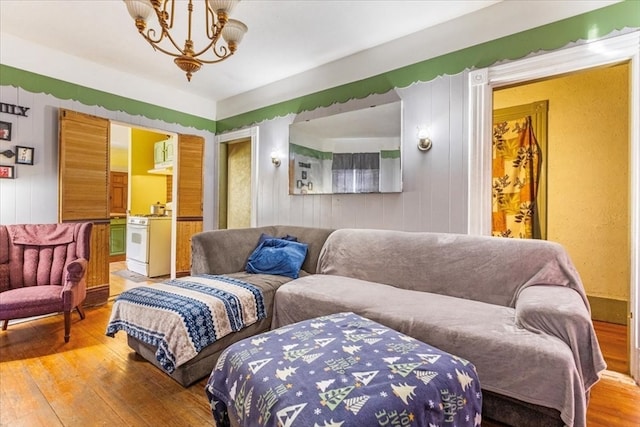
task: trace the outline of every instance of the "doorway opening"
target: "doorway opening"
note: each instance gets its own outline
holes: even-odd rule
[[[627,334],[630,273],[629,182],[629,63],[625,62],[493,90],[494,131],[493,190],[494,195],[493,226],[502,225],[496,218],[496,194],[503,197],[504,210],[515,215],[502,215],[498,217],[517,218],[523,210],[531,213],[534,235],[538,224],[545,224],[546,238],[561,244],[566,248],[578,270],[588,295],[593,320],[614,324],[621,333]],[[503,162],[496,162],[496,153],[505,152],[510,163],[525,163],[517,144],[528,139],[523,137],[512,140],[504,138],[502,150],[496,149],[496,127],[511,128],[514,122],[502,120],[520,117],[514,113],[510,118],[503,115],[509,110],[524,110],[515,104],[534,101],[544,99],[550,110],[548,114],[544,108],[536,115],[538,102],[529,103],[530,111],[523,115],[533,124],[547,116],[548,124],[524,131],[519,134],[534,133],[541,153],[538,171],[547,178],[538,180],[540,188],[532,208],[522,202],[519,211],[505,190],[506,196],[499,191],[503,173],[507,176],[508,168],[496,171]],[[619,353],[620,364],[616,363],[624,374],[628,374],[629,347],[625,345]],[[530,194],[525,185],[516,185],[517,196]],[[509,231],[512,225],[524,227],[520,224],[507,223]],[[512,134],[511,129],[505,130],[506,135]],[[514,121],[517,127],[523,119]]]
[[[218,148],[218,166],[217,187],[218,191],[217,204],[217,229],[223,229],[255,227],[257,222],[257,201],[256,196],[258,169],[258,129],[254,127],[217,136]]]
[[[109,248],[109,297],[113,298],[123,291],[142,284],[154,283],[164,278],[170,277],[171,265],[175,263],[171,255],[171,247],[176,244],[171,225],[172,212],[170,208],[175,198],[173,180],[174,148],[177,144],[175,134],[160,130],[143,128],[127,124],[110,121],[109,162],[110,186],[109,202],[110,207]],[[150,246],[141,252],[141,233],[134,231],[135,226],[145,231],[144,235],[155,239],[152,252]],[[144,227],[133,222],[133,217],[146,219],[148,225]],[[162,217],[151,209],[157,206],[164,206]],[[153,232],[154,236],[148,236],[149,231],[157,229],[162,233]],[[145,267],[143,272],[132,265]],[[166,141],[170,141],[170,150],[166,148]],[[156,223],[162,225],[161,229],[156,227]],[[139,248],[134,250],[132,244]]]
[[[469,178],[468,233],[486,235],[491,233],[491,134],[493,94],[495,89],[579,71],[629,62],[629,83],[628,102],[629,108],[628,133],[628,163],[621,166],[628,169],[628,203],[629,233],[627,237],[629,246],[628,257],[623,254],[619,257],[628,259],[629,265],[628,285],[629,297],[627,316],[629,327],[629,371],[636,381],[640,381],[640,334],[637,317],[640,307],[638,296],[640,289],[640,112],[640,53],[637,48],[640,43],[640,31],[574,46],[508,63],[470,72],[469,115],[470,144],[469,149]]]
[[[220,145],[219,192],[219,218],[218,227],[222,229],[228,229],[247,228],[251,226],[251,162],[252,158],[250,137],[226,142]]]

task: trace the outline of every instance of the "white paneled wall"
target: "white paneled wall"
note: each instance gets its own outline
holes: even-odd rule
[[[287,154],[288,128],[295,118],[294,114],[259,123],[259,170],[257,202],[257,225],[284,224],[333,228],[353,227],[358,228],[377,228],[416,231],[467,232],[467,102],[468,98],[467,72],[452,76],[443,76],[429,82],[419,83],[396,91],[403,102],[403,141],[402,148],[403,192],[383,194],[300,195],[292,196],[288,195],[288,162],[283,161],[281,167],[275,169],[271,164],[270,153],[275,150]],[[434,147],[428,152],[419,151],[417,147],[418,126],[428,126]]]
[[[73,100],[62,100],[46,94],[29,92],[12,86],[0,86],[0,98],[2,102],[29,107],[28,117],[13,116],[5,113],[0,114],[0,120],[13,123],[12,141],[0,141],[0,151],[15,149],[15,145],[35,147],[34,165],[15,165],[13,160],[0,155],[0,164],[15,166],[16,179],[0,179],[0,224],[27,223],[57,223],[58,201],[58,109],[63,108],[105,118],[124,124],[129,124],[151,129],[201,136],[205,138],[205,192],[203,202],[205,206],[213,206],[214,200],[213,188],[214,182],[214,135],[209,132],[139,116],[134,116],[121,111],[111,111],[99,106],[89,106]],[[204,228],[213,228],[213,208],[205,209]]]
[[[293,114],[259,123],[257,196],[257,225],[285,224],[333,228],[376,228],[419,231],[466,232],[467,222],[467,72],[452,76],[445,76],[396,90],[403,102],[403,139],[402,148],[403,192],[381,194],[304,195],[292,196],[288,194],[288,161],[284,160],[278,169],[271,164],[271,151],[288,152],[288,128],[295,118]],[[204,229],[215,228],[216,181],[214,137],[211,133],[117,111],[110,111],[98,106],[88,106],[72,100],[61,100],[46,94],[35,94],[11,86],[0,86],[0,95],[3,102],[30,107],[28,118],[2,114],[0,120],[13,122],[12,142],[0,141],[0,151],[18,145],[35,146],[35,162],[34,166],[16,165],[16,180],[0,179],[0,224],[57,222],[57,190],[58,108],[65,108],[110,119],[119,123],[172,132],[199,135],[205,137]],[[417,150],[417,126],[428,126],[434,147],[427,153]],[[0,164],[13,164],[13,160],[1,157]]]

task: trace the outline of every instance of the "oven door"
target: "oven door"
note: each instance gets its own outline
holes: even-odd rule
[[[133,224],[129,223],[127,226],[126,256],[127,260],[136,261],[142,263],[148,263],[148,245],[149,241],[148,234],[148,225]]]

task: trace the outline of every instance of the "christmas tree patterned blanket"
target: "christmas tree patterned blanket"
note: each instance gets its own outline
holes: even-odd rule
[[[481,422],[482,394],[475,367],[469,362],[353,313],[340,313],[313,319],[282,327],[233,344],[222,353],[209,379],[205,390],[211,405],[213,417],[218,427],[237,425],[247,427],[270,426],[293,427],[406,426],[479,426]]]
[[[107,326],[106,334],[113,337],[120,330],[143,342],[157,347],[156,357],[160,364],[170,374],[179,366],[194,358],[201,350],[223,337],[265,318],[266,312],[262,290],[257,286],[232,277],[217,275],[201,274],[133,288],[124,292],[117,297],[113,305],[110,320]]]

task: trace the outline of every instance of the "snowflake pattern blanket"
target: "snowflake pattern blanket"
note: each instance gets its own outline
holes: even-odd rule
[[[204,274],[165,281],[157,284],[139,286],[126,291],[119,295],[113,304],[110,321],[107,326],[106,334],[112,337],[120,330],[141,341],[157,347],[156,358],[167,372],[171,373],[179,366],[195,357],[202,349],[223,337],[265,318],[266,313],[262,291],[258,287],[240,280],[225,276]]]
[[[240,426],[322,427],[375,426],[479,426],[481,422],[482,394],[475,367],[469,362],[353,313],[340,313],[292,324],[235,343],[222,353],[205,389],[216,425],[222,427],[231,426],[230,417],[235,418]]]

